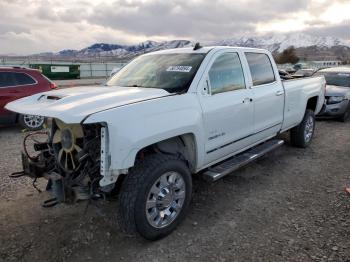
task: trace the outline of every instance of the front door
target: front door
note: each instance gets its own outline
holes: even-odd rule
[[[252,95],[252,90],[247,88],[240,57],[237,52],[218,52],[213,58],[205,74],[204,90],[208,90],[208,93],[204,92],[200,93],[200,100],[203,112],[205,135],[206,142],[205,147],[205,164],[208,164],[235,152],[249,145],[249,137],[252,132],[254,127],[253,118],[254,109]]]

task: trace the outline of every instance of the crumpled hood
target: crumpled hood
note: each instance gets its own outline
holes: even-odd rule
[[[330,85],[327,85],[326,88],[326,96],[341,96],[350,97],[350,87],[346,87]]]
[[[112,108],[139,102],[171,95],[171,94],[162,89],[127,87],[91,86],[93,87],[79,87],[63,89],[40,93],[11,102],[6,105],[5,108],[11,111],[23,114],[41,115],[40,116],[57,118],[67,123],[80,123],[83,119],[92,114],[98,112]]]

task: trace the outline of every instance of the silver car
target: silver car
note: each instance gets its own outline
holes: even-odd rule
[[[349,118],[350,114],[350,68],[342,67],[332,68],[324,69],[319,71],[314,75],[322,75],[325,77],[327,85],[326,88],[326,97],[325,104],[322,110],[318,116],[325,117],[336,118],[344,122]]]

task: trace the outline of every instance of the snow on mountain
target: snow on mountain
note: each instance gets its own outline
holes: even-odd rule
[[[331,48],[335,46],[345,46],[350,47],[350,44],[337,38],[331,37],[325,37],[315,36],[303,33],[290,33],[288,34],[278,34],[253,37],[243,37],[239,38],[214,41],[208,41],[201,43],[204,45],[216,45],[233,46],[252,47],[268,49],[272,52],[281,52],[291,46],[298,48],[315,46],[319,48]],[[130,57],[144,53],[165,49],[178,48],[192,46],[192,42],[187,40],[175,40],[171,41],[165,41],[161,42],[151,41],[147,41],[134,45],[125,45],[101,43],[94,44],[81,50],[63,50],[53,55],[60,56],[68,56],[72,57],[77,56],[79,57],[84,56],[113,56],[122,58],[125,57]]]
[[[288,34],[278,34],[270,35],[259,37],[242,37],[238,39],[233,39],[211,42],[210,44],[238,46],[250,47],[263,48],[270,50],[272,52],[281,52],[291,46],[297,48],[314,46],[321,47],[330,48],[336,46],[350,46],[350,44],[337,38],[333,37],[325,37],[315,36],[303,33],[292,33]]]
[[[166,49],[179,48],[189,46],[191,46],[191,42],[187,40],[174,40],[172,41],[165,41],[161,42],[151,41],[147,41],[140,43],[136,45],[121,45],[117,44],[97,43],[90,46],[81,50],[64,50],[57,53],[54,55],[61,56],[108,56],[127,57],[149,52]]]

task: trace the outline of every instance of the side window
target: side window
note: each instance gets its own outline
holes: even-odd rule
[[[219,56],[214,62],[209,72],[209,78],[211,86],[211,93],[214,94],[236,90],[245,89],[245,83],[243,71],[241,63],[239,57],[237,53],[226,53]]]
[[[271,83],[275,81],[275,77],[271,62],[269,58],[266,54],[256,53],[246,53],[246,57],[248,62],[254,86],[256,86]]]
[[[0,88],[4,88],[9,87],[17,85],[16,84],[13,77],[12,73],[6,72],[0,72]]]
[[[17,85],[28,85],[35,84],[36,82],[35,80],[28,75],[24,73],[13,73],[16,84]]]

